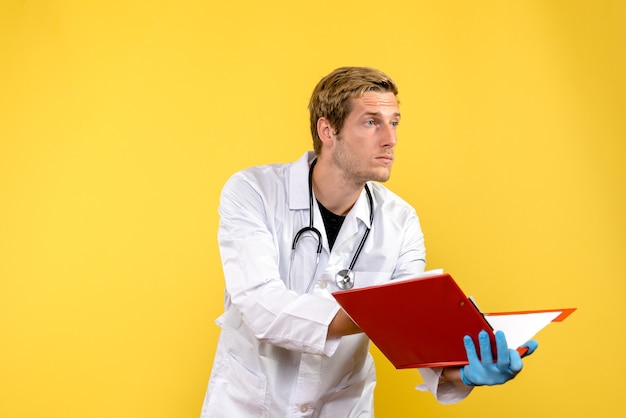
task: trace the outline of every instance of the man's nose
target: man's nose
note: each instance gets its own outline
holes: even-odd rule
[[[390,124],[387,124],[383,126],[381,134],[381,146],[386,148],[390,148],[396,145],[397,141],[397,132],[394,126]]]

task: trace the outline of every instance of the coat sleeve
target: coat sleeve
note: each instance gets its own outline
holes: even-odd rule
[[[441,368],[432,368],[428,369],[418,369],[425,383],[418,385],[416,389],[422,391],[430,391],[441,404],[452,404],[460,402],[470,394],[473,388],[462,384],[448,381],[443,381],[440,379],[443,369]]]
[[[424,237],[418,217],[412,208],[411,212],[408,216],[403,229],[404,233],[401,247],[396,266],[393,275],[393,279],[402,279],[415,277],[415,275],[424,272],[426,264],[426,254],[424,242]]]
[[[308,353],[332,355],[338,346],[339,339],[327,339],[328,326],[340,308],[335,300],[308,294],[298,295],[287,288],[280,276],[278,244],[276,234],[270,229],[268,217],[275,214],[266,213],[272,209],[270,205],[266,205],[264,193],[244,176],[236,174],[224,186],[220,201],[220,219],[218,238],[225,278],[226,288],[231,302],[241,315],[245,324],[259,340],[284,348]]]

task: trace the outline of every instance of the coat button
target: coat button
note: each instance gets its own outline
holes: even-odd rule
[[[325,289],[327,286],[327,282],[325,281],[321,281],[319,285],[319,286],[321,289]]]
[[[303,413],[306,413],[307,412],[309,408],[305,405],[304,405],[300,407],[300,411]]]

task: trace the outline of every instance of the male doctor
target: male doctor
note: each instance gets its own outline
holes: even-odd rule
[[[395,82],[379,70],[360,67],[338,68],[322,79],[314,90],[309,105],[314,152],[307,152],[295,163],[254,167],[234,174],[223,188],[219,209],[220,221],[218,236],[226,285],[225,312],[218,320],[221,332],[210,380],[201,414],[202,418],[317,417],[342,418],[374,416],[373,399],[375,371],[367,337],[332,298],[332,292],[353,287],[362,287],[417,275],[425,269],[425,251],[423,235],[416,212],[410,205],[381,184],[389,179],[398,138],[396,129],[401,119]],[[470,364],[462,368],[419,369],[426,386],[442,404],[457,402],[468,396],[474,386],[501,384],[515,377],[522,368],[522,360],[516,351],[507,349],[504,334],[496,334],[497,352],[492,354],[487,334],[481,332],[477,349],[469,336],[464,341]],[[536,349],[536,342],[531,341],[529,353]]]

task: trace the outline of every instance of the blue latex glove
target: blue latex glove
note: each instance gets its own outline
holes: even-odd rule
[[[461,378],[466,385],[475,386],[487,385],[489,386],[502,384],[514,378],[521,370],[523,366],[520,354],[515,350],[509,349],[503,332],[497,331],[495,334],[497,353],[497,359],[494,363],[489,336],[489,334],[485,331],[481,331],[478,335],[480,351],[480,360],[471,336],[464,336],[464,343],[469,363],[461,369]],[[525,356],[532,354],[536,349],[538,345],[537,341],[531,340],[522,346],[529,349],[525,354]]]
[[[529,340],[529,341],[522,345],[521,347],[523,348],[527,348],[527,351],[521,356],[522,358],[527,356],[531,354],[536,350],[538,346],[538,342],[534,340]]]

